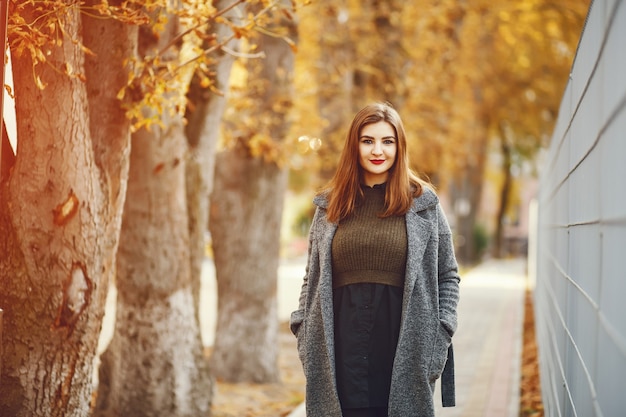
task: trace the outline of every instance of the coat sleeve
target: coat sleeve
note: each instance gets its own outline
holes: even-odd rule
[[[317,256],[317,249],[314,245],[315,226],[320,215],[320,210],[318,206],[315,212],[309,232],[307,262],[299,299],[299,308],[291,313],[290,322],[290,329],[293,334],[297,336],[298,331],[304,319],[306,305],[306,301],[308,293],[308,279],[312,262]]]
[[[458,272],[458,266],[455,255],[451,230],[448,222],[442,207],[438,204],[437,209],[439,241],[438,256],[438,279],[439,301],[439,314],[441,323],[452,337],[457,327],[457,308],[459,297],[459,286],[460,278]]]

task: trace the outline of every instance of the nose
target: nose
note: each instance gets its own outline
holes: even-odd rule
[[[381,155],[382,153],[382,144],[378,141],[376,141],[375,140],[374,145],[372,148],[372,154],[375,155]]]

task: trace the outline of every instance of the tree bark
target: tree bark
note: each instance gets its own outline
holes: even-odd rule
[[[247,66],[250,82],[243,101],[254,104],[237,113],[236,119],[228,127],[236,143],[232,148],[219,154],[216,165],[215,188],[212,196],[209,226],[212,234],[218,290],[218,316],[215,346],[211,362],[215,376],[227,381],[275,382],[279,379],[278,362],[277,272],[280,253],[280,230],[287,179],[286,169],[266,154],[253,157],[255,150],[249,139],[262,137],[270,150],[279,149],[287,134],[289,126],[288,115],[293,99],[292,84],[294,57],[293,51],[283,39],[261,34],[258,39],[258,50],[265,54],[265,58],[248,60]],[[282,19],[274,30],[288,29],[288,36],[293,40],[296,36],[296,23],[292,20]],[[246,120],[254,120],[253,125],[246,125]]]
[[[217,164],[215,188],[213,194],[210,227],[212,233],[218,291],[218,315],[215,345],[212,357],[212,369],[216,377],[230,382],[277,382],[279,377],[277,359],[278,354],[277,279],[283,192],[286,187],[286,171],[273,164],[265,164],[261,159],[251,159],[234,151],[221,152]]]
[[[161,416],[166,409],[169,416],[197,416],[209,412],[212,388],[200,338],[193,301],[189,263],[189,241],[185,192],[185,141],[180,122],[176,124],[170,123],[167,131],[154,130],[150,133],[143,129],[133,134],[128,194],[124,212],[117,266],[117,285],[118,293],[115,331],[109,346],[103,355],[100,371],[100,391],[98,397],[98,416]]]
[[[163,127],[154,126],[149,130],[142,128],[132,135],[132,147],[128,185],[128,197],[125,203],[117,262],[116,282],[118,291],[115,331],[110,344],[101,359],[100,380],[96,414],[100,416],[161,416],[165,413],[173,417],[209,415],[212,396],[212,383],[202,345],[193,299],[190,269],[189,232],[185,180],[187,146],[182,117],[173,114],[167,109],[162,109],[158,115]],[[179,31],[176,18],[171,15],[160,36],[154,37],[150,30],[140,33],[138,45],[141,56],[164,48]],[[163,57],[163,61],[178,59],[178,47],[171,47]],[[178,78],[179,86],[170,94],[183,94],[187,86]]]
[[[85,57],[80,45],[82,38],[79,7],[68,7],[59,17],[64,28],[59,44],[50,46],[47,63],[36,66],[34,72],[47,85],[44,90],[35,85],[30,54],[13,54],[14,82],[19,149],[13,169],[1,189],[0,214],[0,307],[4,309],[3,370],[0,385],[0,416],[84,416],[89,413],[92,396],[92,368],[103,315],[109,277],[119,236],[119,220],[125,187],[124,159],[128,153],[128,140],[122,135],[108,138],[110,145],[91,134],[99,120],[91,119],[88,86],[74,75],[65,75],[64,69],[76,74],[85,71]],[[99,104],[99,116],[106,118],[120,109],[117,104],[107,101]],[[29,22],[42,17],[27,5],[20,14]],[[98,80],[103,89],[114,87],[116,81],[103,72],[103,78]],[[105,61],[98,64],[110,71],[117,61]],[[96,150],[102,151],[107,156],[94,154]]]
[[[2,133],[0,155],[0,183],[4,182],[9,177],[9,173],[11,168],[14,164],[15,160],[15,154],[11,146],[9,139],[7,130],[6,125],[3,118],[2,123]]]
[[[122,23],[114,19],[103,19],[83,13],[82,20],[85,46],[95,54],[87,56],[85,66],[90,119],[92,141],[96,164],[100,167],[100,180],[104,184],[111,202],[109,206],[112,221],[105,232],[105,236],[115,236],[114,241],[110,241],[112,258],[108,264],[114,266],[125,199],[128,177],[130,149],[130,121],[126,115],[117,94],[126,83],[128,78],[128,69],[125,65],[125,60],[136,54],[138,30],[137,26]],[[101,3],[97,0],[91,0],[85,3],[94,6]],[[114,0],[109,3],[116,6],[122,0]],[[108,272],[112,278],[114,274],[114,267]]]

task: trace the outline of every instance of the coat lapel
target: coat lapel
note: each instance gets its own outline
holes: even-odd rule
[[[406,301],[409,300],[418,277],[417,270],[422,261],[431,233],[431,226],[429,222],[423,219],[414,212],[409,212],[406,216],[407,237],[408,241],[407,262],[403,302],[403,312],[406,307]]]
[[[424,193],[419,197],[415,199],[412,207],[405,216],[406,222],[408,246],[407,255],[407,262],[403,302],[403,317],[406,310],[408,301],[418,278],[418,270],[423,261],[423,257],[433,230],[433,224],[419,215],[419,212],[432,206],[438,204],[438,198],[434,193],[427,189],[425,189]]]
[[[319,287],[320,303],[326,348],[328,356],[330,359],[333,380],[335,380],[334,346],[334,320],[332,280],[332,241],[337,228],[337,224],[328,222],[324,216],[323,229],[319,240],[320,268],[320,276]],[[323,196],[318,196],[313,201],[322,209],[327,208],[327,201]]]

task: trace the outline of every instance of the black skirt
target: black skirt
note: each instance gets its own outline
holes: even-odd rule
[[[400,328],[403,288],[373,283],[358,283],[335,288],[333,293],[334,311],[336,376],[339,397],[342,408],[386,407],[388,404],[393,364]]]

